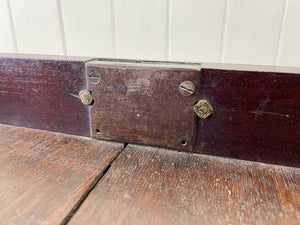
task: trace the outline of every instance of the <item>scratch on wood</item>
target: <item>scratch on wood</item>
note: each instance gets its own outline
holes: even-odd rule
[[[256,120],[257,116],[264,114],[266,114],[272,116],[280,116],[289,118],[291,116],[287,114],[283,114],[274,112],[270,112],[256,111],[249,111],[252,113],[256,114],[255,118]]]
[[[76,98],[80,99],[79,95],[78,95],[71,93],[67,93],[70,95]]]
[[[267,104],[270,100],[269,97],[263,101],[262,104],[260,104],[258,108],[253,112],[256,114],[255,119],[257,119],[257,116],[262,114],[263,112],[264,114],[264,110]]]

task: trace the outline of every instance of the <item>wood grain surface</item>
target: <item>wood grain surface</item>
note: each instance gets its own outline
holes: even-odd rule
[[[79,58],[52,56],[31,55],[0,54],[0,123],[22,126],[71,134],[86,136],[90,136],[89,107],[82,104],[78,96],[79,91],[86,88],[85,67],[85,62],[89,58]]]
[[[140,144],[164,147],[188,151],[192,151],[194,143],[195,134],[196,118],[193,111],[193,105],[197,100],[197,96],[200,78],[200,66],[191,65],[154,63],[142,64],[144,63],[98,62],[87,62],[87,74],[91,71],[97,71],[101,76],[99,84],[95,84],[89,83],[89,87],[93,94],[94,100],[94,104],[91,110],[92,132],[94,138]],[[180,84],[185,81],[189,81],[194,83],[196,89],[194,94],[190,96],[184,96],[180,93],[179,88]]]
[[[269,67],[265,68],[261,67],[246,68],[238,70],[238,64],[226,69],[217,68],[221,64],[208,68],[203,67],[201,71],[200,98],[208,100],[214,109],[213,115],[206,119],[199,119],[197,126],[197,139],[194,151],[198,153],[215,155],[223,157],[229,157],[275,164],[300,167],[300,93],[299,89],[300,85],[300,69],[293,71],[288,68],[279,68],[281,72],[274,72],[276,68]]]
[[[232,159],[225,159],[209,156],[186,153],[181,153],[158,148],[129,145],[114,162],[109,170],[90,194],[77,213],[71,220],[70,224],[195,224],[284,224],[288,225],[300,223],[300,170],[296,168],[291,168],[248,162]]]
[[[81,138],[74,136],[35,130],[4,125],[0,125],[0,224],[18,224],[22,225],[43,224],[59,224],[66,218],[69,213],[78,203],[85,194],[98,179],[109,164],[116,156],[122,148],[121,144],[99,141],[88,138]]]

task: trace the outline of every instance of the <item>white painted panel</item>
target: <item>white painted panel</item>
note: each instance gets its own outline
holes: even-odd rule
[[[170,39],[170,59],[174,60],[189,61],[204,61],[217,62],[220,57],[220,52],[222,40],[222,28],[225,8],[225,0],[209,0],[211,1],[203,0],[174,0],[171,2]]]
[[[92,56],[99,57],[113,57],[113,31],[111,1],[112,0],[62,0],[62,4],[63,18],[65,30],[68,55]]]
[[[290,0],[288,1],[287,10],[286,21],[284,21],[283,37],[280,45],[279,60],[278,64],[280,65],[291,66],[300,66],[300,1],[298,0]]]
[[[9,8],[9,0],[0,0],[0,52],[16,52],[18,47],[20,53],[59,54],[63,54],[102,57],[113,57],[160,60],[201,61],[217,62],[221,61],[234,63],[279,65],[300,66],[300,0],[168,0],[35,0],[10,0],[11,12]],[[288,3],[286,8],[284,2]]]
[[[246,1],[236,0],[230,0],[226,42],[225,55],[225,62],[253,64],[266,64],[273,65],[275,60],[277,46],[279,39],[280,28],[284,4],[284,0],[251,0]]]
[[[61,31],[57,6],[57,0],[11,0],[11,4],[17,39],[17,43],[19,48],[19,52],[24,53],[52,54],[63,54],[63,45]]]
[[[117,28],[118,56],[122,58],[152,59],[165,59],[166,38],[167,10],[167,0],[116,0],[116,22]]]
[[[0,0],[0,32],[1,30],[0,39],[0,52],[4,52],[13,53],[16,51],[16,47],[14,44],[14,40],[12,24],[10,20],[10,16],[9,12],[8,1],[6,0]]]

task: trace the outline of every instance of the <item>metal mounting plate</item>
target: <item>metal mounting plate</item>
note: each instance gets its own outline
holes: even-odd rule
[[[93,82],[94,77],[89,78],[88,87],[92,92],[94,103],[91,110],[92,137],[100,139],[137,143],[176,149],[192,152],[195,134],[196,118],[193,111],[193,106],[198,99],[200,75],[200,66],[175,64],[144,64],[94,61],[87,63],[87,75],[92,74],[96,72],[100,75],[100,82],[96,84]],[[190,96],[185,96],[180,93],[179,86],[184,81],[191,81],[195,86],[195,93]]]

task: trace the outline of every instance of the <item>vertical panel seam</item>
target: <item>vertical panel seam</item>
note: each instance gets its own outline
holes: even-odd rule
[[[84,71],[85,79],[85,85],[87,90],[90,90],[89,76],[88,71],[88,66],[87,62],[89,61],[86,61],[84,67],[85,67]],[[88,106],[88,110],[89,124],[90,136],[92,139],[93,135],[92,127],[91,112],[91,106]]]
[[[118,40],[118,30],[117,21],[116,4],[116,0],[111,0],[111,13],[112,29],[113,47],[113,57],[119,57]]]
[[[278,65],[279,63],[280,58],[282,50],[283,40],[284,35],[285,31],[287,16],[288,7],[289,3],[289,0],[285,0],[282,12],[281,22],[280,27],[279,33],[278,40],[276,48],[276,51],[274,59],[274,65]]]
[[[65,29],[63,17],[62,6],[61,0],[57,0],[57,5],[58,15],[60,30],[62,45],[63,53],[64,55],[68,55],[67,48],[66,40]]]
[[[11,29],[11,31],[13,39],[13,45],[15,53],[19,53],[19,49],[18,46],[16,33],[15,26],[12,13],[12,9],[10,0],[7,0],[7,6],[9,17],[9,21]]]
[[[226,49],[226,45],[228,32],[228,24],[229,16],[230,4],[230,0],[225,0],[224,12],[223,19],[222,29],[221,40],[220,49],[219,58],[219,62],[224,62],[225,58]]]
[[[165,49],[165,60],[169,60],[170,56],[171,36],[171,30],[172,20],[171,16],[172,16],[171,12],[172,6],[172,0],[166,0],[167,5],[166,10],[166,32]]]

